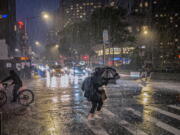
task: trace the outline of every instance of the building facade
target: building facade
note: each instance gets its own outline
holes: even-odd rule
[[[153,1],[152,12],[152,23],[154,27],[157,31],[159,36],[158,37],[158,45],[157,43],[158,48],[156,48],[160,51],[156,52],[159,54],[157,58],[159,61],[161,66],[168,67],[174,67],[178,68],[178,65],[180,65],[180,41],[179,43],[180,35],[180,27],[179,29],[180,21],[180,1],[178,0],[155,0]]]
[[[60,0],[60,13],[63,19],[62,19],[64,22],[64,27],[65,27],[70,23],[84,20],[88,19],[95,9],[100,8],[106,6],[116,6],[118,1],[116,0],[84,0],[75,0],[77,1],[71,0]]]
[[[8,48],[9,56],[13,56],[14,54],[14,52],[16,44],[16,34],[15,30],[16,20],[16,4],[15,0],[1,0],[0,3],[0,39],[5,39],[7,44],[8,44]]]

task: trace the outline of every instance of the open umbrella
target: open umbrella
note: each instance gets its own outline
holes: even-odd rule
[[[119,77],[118,73],[117,72],[114,68],[109,67],[105,67],[101,69],[103,70],[101,76],[106,79],[118,79]]]

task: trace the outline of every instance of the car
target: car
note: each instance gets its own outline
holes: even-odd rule
[[[71,73],[73,75],[83,76],[89,73],[88,72],[88,71],[80,66],[74,66],[73,68],[72,66]]]
[[[53,65],[50,69],[51,76],[60,76],[64,74],[64,71],[61,65]]]

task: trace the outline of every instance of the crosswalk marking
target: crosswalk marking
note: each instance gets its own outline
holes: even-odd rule
[[[146,107],[149,109],[151,109],[156,111],[162,114],[169,116],[178,120],[180,120],[180,116],[179,115],[168,112],[155,107],[149,106]]]
[[[118,121],[119,124],[127,130],[134,135],[148,135],[146,133],[138,129],[133,125],[124,120],[120,120],[122,121]],[[103,111],[103,113],[105,113],[109,116],[116,118],[116,115],[110,111],[104,108]]]
[[[169,105],[167,106],[175,109],[180,110],[180,107],[175,105]]]
[[[94,125],[90,124],[90,123],[87,119],[87,118],[82,117],[84,116],[80,116],[80,117],[84,124],[85,123],[88,127],[89,128],[90,128],[93,133],[97,135],[110,135],[99,125]]]
[[[144,119],[153,123],[155,123],[155,125],[169,132],[174,134],[175,135],[179,135],[180,134],[180,130],[173,127],[167,124],[162,122],[155,118],[150,116],[146,116],[145,118],[144,116]],[[131,108],[126,108],[124,109],[132,112],[136,115],[140,117],[142,116],[142,113]]]

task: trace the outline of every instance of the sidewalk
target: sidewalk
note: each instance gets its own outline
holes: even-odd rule
[[[180,92],[180,83],[179,82],[165,81],[150,81],[151,84],[153,88],[157,89],[166,90],[172,90],[178,92]]]
[[[177,92],[180,93],[180,83],[175,81],[169,81],[165,80],[157,81],[149,80],[151,81],[143,82],[143,81],[139,79],[133,80],[133,79],[129,79],[130,78],[131,78],[130,75],[128,79],[127,80],[127,77],[121,77],[121,79],[117,80],[117,84],[109,84],[108,87],[115,88],[123,88],[121,87],[131,89],[133,90],[135,87],[136,89],[146,87],[147,85],[153,88],[153,90],[169,91]]]

